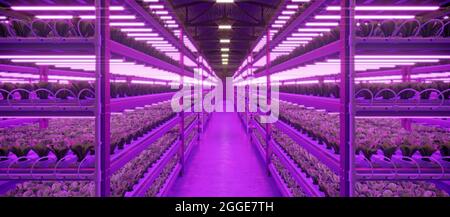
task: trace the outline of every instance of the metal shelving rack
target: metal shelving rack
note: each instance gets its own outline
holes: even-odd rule
[[[94,180],[96,185],[95,196],[106,197],[110,195],[110,176],[155,141],[179,123],[181,123],[180,136],[170,150],[178,150],[184,155],[183,145],[185,136],[194,130],[206,125],[206,118],[200,118],[198,114],[192,124],[184,129],[184,112],[143,136],[120,152],[110,155],[110,124],[111,112],[118,112],[159,102],[169,101],[175,93],[166,93],[114,99],[110,99],[110,79],[122,79],[124,76],[111,74],[109,61],[113,55],[143,63],[164,70],[176,73],[181,76],[193,77],[193,71],[185,69],[183,59],[187,57],[196,62],[196,67],[210,75],[214,74],[204,65],[201,57],[185,47],[182,35],[179,40],[164,27],[141,6],[132,0],[116,1],[123,4],[128,12],[135,14],[178,49],[180,54],[180,66],[174,65],[114,41],[110,39],[110,0],[95,0],[95,37],[79,39],[66,38],[62,39],[52,38],[0,38],[1,50],[11,55],[17,55],[29,52],[46,50],[48,54],[58,50],[63,52],[89,54],[95,53],[95,73],[84,71],[69,70],[46,68],[45,77],[49,75],[64,75],[80,77],[95,77],[95,99],[92,103],[65,106],[56,104],[49,105],[30,102],[17,106],[6,105],[0,107],[3,117],[27,117],[95,117],[95,168],[65,168],[58,170],[54,168],[44,168],[38,171],[33,168],[11,173],[9,167],[7,173],[0,175],[0,179],[7,180]],[[141,180],[138,194],[132,193],[126,196],[142,195],[169,160],[174,156],[166,153],[158,162],[158,167]],[[36,67],[2,64],[2,69],[11,72],[36,74],[41,76],[43,72],[40,67]],[[191,150],[192,144],[200,139],[200,129],[193,140],[185,157],[181,158],[172,178],[182,170],[183,164]],[[161,82],[164,80],[135,77],[140,80]],[[132,80],[133,76],[125,76],[128,81]],[[201,75],[202,83],[207,77]],[[194,114],[188,113],[186,117]]]
[[[354,184],[359,180],[424,180],[429,181],[450,179],[450,169],[444,166],[437,168],[411,168],[405,169],[379,168],[358,168],[355,163],[354,124],[355,117],[402,117],[406,119],[414,117],[449,117],[450,111],[450,106],[446,104],[409,103],[399,102],[378,103],[373,99],[369,102],[356,100],[354,90],[355,78],[385,75],[402,75],[405,82],[412,74],[442,72],[449,70],[448,64],[425,66],[406,67],[393,69],[381,69],[355,73],[355,54],[391,53],[394,49],[397,53],[419,53],[423,55],[435,55],[441,52],[448,52],[450,38],[364,38],[355,36],[355,4],[356,0],[340,1],[340,39],[275,65],[270,64],[270,51],[275,48],[312,17],[321,14],[327,6],[338,2],[331,0],[319,0],[313,2],[306,10],[286,26],[269,42],[258,52],[249,54],[253,59],[234,75],[237,82],[244,78],[251,76],[264,79],[270,87],[270,77],[274,74],[331,57],[340,59],[340,74],[328,76],[313,76],[296,79],[287,79],[280,82],[281,86],[285,82],[320,80],[340,80],[340,99],[284,93],[280,93],[280,100],[318,109],[323,109],[328,112],[339,113],[340,123],[340,155],[335,154],[321,146],[307,136],[279,120],[275,125],[328,167],[340,177],[340,195],[345,197],[354,196]],[[301,184],[309,196],[324,196],[317,192],[313,193],[314,185],[300,177],[301,173],[296,166],[280,149],[270,136],[270,127],[263,128],[254,118],[252,114],[247,112],[240,115],[245,127],[250,129],[251,137],[258,147],[262,147],[252,131],[257,131],[266,138],[266,152],[271,151],[281,159],[285,167],[290,171],[297,183]],[[267,58],[266,65],[256,74],[252,74],[254,65],[259,59]],[[264,158],[270,167],[269,154]],[[270,100],[270,94],[266,97]]]

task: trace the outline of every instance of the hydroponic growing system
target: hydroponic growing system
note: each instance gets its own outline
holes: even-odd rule
[[[28,0],[0,1],[0,195],[12,197],[68,197],[107,196],[124,197],[205,196],[364,197],[420,197],[447,196],[450,192],[450,40],[450,1],[428,0],[389,1],[383,0],[256,0],[212,1],[190,0],[60,0],[48,1]],[[221,108],[212,112],[203,108],[206,101]],[[267,115],[278,118],[268,124],[263,121]],[[185,109],[174,110],[174,103]]]

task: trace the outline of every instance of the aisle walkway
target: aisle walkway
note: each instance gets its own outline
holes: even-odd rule
[[[201,143],[194,149],[190,158],[186,165],[184,176],[178,178],[167,196],[180,197],[229,197],[233,196],[238,197],[261,197],[280,196],[276,185],[271,178],[267,176],[264,168],[263,162],[258,155],[257,151],[250,143],[242,126],[237,113],[214,113],[211,118],[209,125],[206,129]]]

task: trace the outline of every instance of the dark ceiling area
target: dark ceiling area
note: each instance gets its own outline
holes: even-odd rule
[[[219,77],[231,76],[237,69],[249,52],[260,35],[264,33],[269,21],[276,11],[281,0],[235,0],[234,3],[218,3],[214,0],[169,0],[173,8],[188,33],[197,45],[202,53]],[[227,65],[222,63],[222,55],[221,48],[229,48]],[[219,29],[219,25],[231,25],[233,29]],[[229,39],[231,43],[221,43],[220,39]]]

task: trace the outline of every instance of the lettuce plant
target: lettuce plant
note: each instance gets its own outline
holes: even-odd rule
[[[47,157],[50,151],[49,145],[53,142],[52,141],[48,139],[45,139],[37,141],[37,143],[32,146],[32,149],[40,158]]]
[[[29,152],[31,149],[31,147],[28,141],[22,140],[17,140],[15,144],[12,146],[11,147],[11,152],[15,154],[18,157],[23,157],[27,156]],[[20,161],[24,161],[27,159],[23,158],[25,159],[18,160]]]
[[[7,157],[9,153],[10,150],[8,145],[4,144],[0,144],[0,157]],[[5,159],[1,159],[0,161],[7,160]]]
[[[58,161],[65,157],[67,154],[69,150],[69,148],[66,141],[62,140],[61,140],[53,143],[50,147],[51,147],[51,151],[54,153],[57,158]]]
[[[80,162],[86,157],[89,151],[94,148],[92,141],[84,140],[85,141],[80,141],[76,142],[70,146],[70,149],[75,153],[77,157],[77,161]]]
[[[447,141],[447,142],[440,145],[439,149],[442,156],[446,157],[450,157],[450,141]],[[450,158],[448,158],[444,160],[449,161],[450,161]]]
[[[29,36],[31,32],[31,28],[30,27],[27,23],[26,21],[17,20],[13,20],[11,23],[17,37],[27,37]]]
[[[386,141],[384,142],[380,145],[380,149],[381,149],[383,153],[386,158],[391,159],[397,149],[397,147],[391,143],[390,143]]]
[[[50,33],[52,32],[52,28],[51,27],[48,23],[41,20],[36,20],[31,24],[32,28],[33,31],[36,36],[44,38],[49,37]]]

